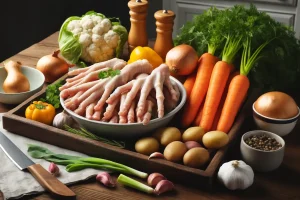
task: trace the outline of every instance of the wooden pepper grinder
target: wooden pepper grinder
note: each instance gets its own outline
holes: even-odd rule
[[[165,60],[166,55],[168,51],[174,47],[172,36],[174,20],[175,18],[175,13],[169,10],[159,10],[153,15],[156,19],[156,24],[157,28],[156,29],[157,35],[154,47],[154,50]]]
[[[135,47],[139,46],[143,47],[148,45],[148,37],[146,29],[146,21],[148,6],[148,1],[144,0],[132,0],[128,2],[128,6],[130,9],[130,13],[129,11],[131,24],[130,30],[128,36],[128,48],[129,54]]]

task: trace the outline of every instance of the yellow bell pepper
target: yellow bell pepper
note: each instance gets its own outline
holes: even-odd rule
[[[133,50],[130,55],[130,59],[128,60],[128,64],[136,61],[142,59],[147,59],[151,65],[152,65],[154,69],[163,63],[163,60],[154,50],[149,47],[143,47],[139,46],[134,49]]]
[[[40,101],[33,101],[33,103],[31,104],[26,108],[25,115],[26,118],[29,119],[41,122],[45,124],[51,125],[53,120],[55,116],[55,108],[50,104]]]

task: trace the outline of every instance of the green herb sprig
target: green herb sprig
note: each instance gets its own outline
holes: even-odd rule
[[[108,144],[119,147],[120,148],[125,148],[125,142],[121,141],[111,140],[101,137],[98,136],[81,127],[77,129],[75,128],[73,128],[65,124],[63,128],[69,132],[73,133],[77,135],[95,140]]]
[[[40,101],[46,102],[54,106],[56,109],[60,107],[60,96],[59,86],[60,88],[63,84],[62,81],[58,81],[58,82],[47,86],[46,93],[46,94],[45,98],[41,98]]]
[[[104,79],[109,77],[113,77],[120,74],[122,72],[119,70],[114,70],[110,68],[111,69],[107,69],[109,70],[99,72],[98,77],[100,79]]]

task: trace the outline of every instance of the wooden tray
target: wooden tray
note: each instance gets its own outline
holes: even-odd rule
[[[163,159],[154,159],[148,160],[148,156],[140,154],[131,150],[133,146],[129,146],[128,149],[122,149],[107,144],[82,137],[57,128],[24,118],[25,108],[34,100],[44,97],[46,88],[43,89],[43,90],[31,97],[21,104],[7,113],[3,117],[3,128],[9,131],[29,138],[47,143],[75,151],[84,153],[92,156],[99,157],[122,163],[142,171],[150,173],[155,172],[159,172],[165,175],[168,179],[191,185],[197,187],[205,187],[212,188],[214,176],[225,157],[228,148],[232,145],[240,132],[239,131],[245,118],[251,113],[251,106],[257,96],[258,95],[250,95],[244,104],[242,109],[238,115],[232,128],[228,134],[230,139],[228,145],[216,151],[211,151],[211,159],[205,169],[199,169],[188,167],[178,163],[174,163]],[[65,79],[66,76],[60,79]]]

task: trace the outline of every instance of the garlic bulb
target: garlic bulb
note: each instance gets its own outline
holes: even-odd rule
[[[58,128],[62,129],[65,124],[71,126],[73,123],[73,118],[70,116],[63,110],[61,113],[59,113],[54,117],[53,122],[53,126],[57,127]]]
[[[254,178],[254,173],[251,167],[244,162],[240,160],[235,160],[224,163],[221,167],[218,172],[218,178],[228,189],[232,190],[241,189],[245,189],[252,185]]]

